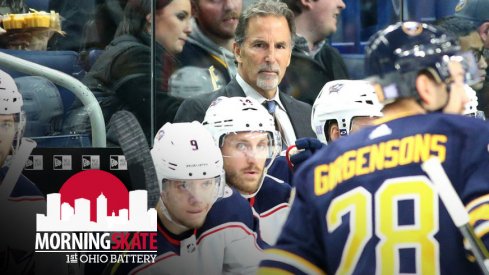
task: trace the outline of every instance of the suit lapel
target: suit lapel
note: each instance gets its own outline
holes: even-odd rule
[[[297,105],[293,102],[292,98],[285,94],[281,92],[279,92],[279,96],[281,101],[285,108],[295,133],[297,137],[302,136],[303,132],[302,130],[305,124],[306,128],[309,125],[308,121],[303,119],[307,114],[305,114],[301,113],[301,110],[297,108]]]
[[[244,97],[246,96],[243,90],[236,80],[236,78],[234,78],[224,87],[223,94],[224,96],[229,97]]]

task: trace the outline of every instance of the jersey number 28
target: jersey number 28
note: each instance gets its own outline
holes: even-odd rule
[[[414,176],[412,177],[402,177],[386,180],[373,195],[364,188],[358,187],[334,199],[331,203],[326,215],[326,219],[329,233],[334,231],[342,224],[342,216],[349,213],[350,230],[336,274],[351,274],[366,244],[374,233],[380,240],[376,247],[376,274],[400,274],[399,250],[403,248],[415,248],[417,274],[439,274],[439,246],[437,241],[434,237],[439,228],[438,219],[438,197],[432,186],[431,182],[424,176]],[[398,221],[399,214],[398,203],[402,200],[412,201],[414,208],[414,224],[400,225]],[[375,203],[372,214],[372,196],[374,196]]]

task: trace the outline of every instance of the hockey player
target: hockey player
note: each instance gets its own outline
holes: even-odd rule
[[[224,189],[222,155],[208,132],[199,122],[166,124],[157,132],[151,154],[154,162],[161,191],[161,197],[157,207],[158,219],[158,234],[157,239],[158,255],[154,263],[138,265],[130,264],[112,267],[112,273],[125,274],[228,274],[251,274],[255,272],[262,253],[261,248],[263,244],[255,230],[255,219],[246,201],[238,194],[229,189]]]
[[[306,138],[298,139],[295,144],[288,148],[286,156],[277,158],[269,169],[269,174],[292,184],[293,170],[297,169],[298,166],[326,144],[360,129],[371,124],[373,120],[382,116],[381,110],[382,106],[378,100],[373,87],[370,83],[360,80],[337,80],[328,82],[324,85],[314,103],[311,116],[311,126],[317,136],[318,140],[311,138]]]
[[[27,154],[20,156],[19,152],[26,123],[26,118],[23,108],[23,101],[22,96],[19,92],[16,84],[11,76],[5,72],[0,70],[0,201],[0,217],[2,221],[0,243],[0,274],[13,274],[17,272],[47,274],[55,272],[52,267],[56,266],[56,272],[63,274],[68,272],[66,267],[57,255],[42,255],[45,253],[34,253],[35,248],[36,214],[46,212],[46,202],[43,194],[36,185],[20,173],[27,158]],[[12,160],[16,157],[22,159],[20,163]],[[32,142],[25,139],[24,142]]]
[[[372,123],[375,118],[383,117],[381,112],[382,106],[378,100],[372,85],[366,81],[356,80],[337,80],[326,83],[314,103],[311,116],[311,126],[319,140],[326,144],[337,139],[341,136],[345,136],[362,128]]]
[[[419,165],[432,156],[438,156],[459,195],[471,215],[471,222],[487,246],[489,242],[486,229],[489,213],[485,210],[489,201],[489,128],[484,122],[460,115],[467,100],[464,90],[464,82],[476,81],[476,76],[465,73],[464,68],[476,67],[474,60],[459,51],[458,41],[430,25],[414,22],[404,22],[392,25],[374,35],[370,40],[366,52],[367,72],[374,77],[380,101],[386,104],[377,125],[365,128],[355,134],[338,140],[321,150],[301,166],[295,176],[297,192],[290,214],[275,248],[268,250],[259,272],[278,271],[297,274],[394,274],[407,273],[430,274],[478,274],[478,265],[468,260],[462,237],[440,200],[431,182]]]
[[[273,118],[264,107],[251,97],[218,97],[207,110],[203,124],[212,134],[216,143],[221,150],[224,161],[224,166],[226,177],[226,183],[240,192],[242,196],[249,200],[250,205],[259,216],[260,220],[260,231],[264,241],[270,244],[274,244],[289,211],[290,186],[282,181],[270,176],[266,172],[270,164],[280,151],[280,133],[276,130]]]

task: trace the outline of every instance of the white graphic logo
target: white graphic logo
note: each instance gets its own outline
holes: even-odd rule
[[[107,199],[102,193],[98,196],[96,204],[97,222],[90,221],[90,201],[83,198],[76,199],[74,208],[68,203],[61,204],[61,195],[58,193],[47,194],[47,215],[37,214],[37,231],[48,232],[73,231],[84,232],[90,231],[117,232],[123,231],[128,232],[134,232],[141,231],[152,232],[156,231],[157,225],[157,213],[153,207],[146,211],[147,201],[147,190],[137,190],[129,192],[129,209],[120,209],[117,215],[113,212],[109,217],[107,214]]]

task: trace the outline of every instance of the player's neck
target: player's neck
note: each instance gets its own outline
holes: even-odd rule
[[[419,114],[425,114],[426,112],[416,101],[416,100],[409,98],[405,99],[400,99],[395,101],[395,102],[388,104],[383,108],[382,113],[383,113],[385,117],[396,116],[400,114],[414,115]]]
[[[158,217],[164,227],[170,232],[175,235],[179,235],[188,230],[190,230],[189,229],[177,224],[174,222],[169,220],[167,216],[161,211],[157,211]],[[158,203],[158,204],[162,204],[163,203],[160,199]],[[157,209],[159,209],[162,207],[159,205],[157,205]]]

